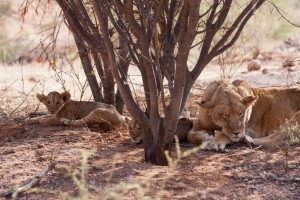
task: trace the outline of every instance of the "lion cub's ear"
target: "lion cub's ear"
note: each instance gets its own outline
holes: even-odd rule
[[[242,98],[242,102],[247,106],[249,106],[256,102],[257,98],[258,97],[252,96],[247,96]]]
[[[204,101],[199,102],[201,103],[197,102],[197,104],[204,108],[207,108],[208,109],[214,106],[214,103],[212,101],[208,101],[202,100]]]
[[[70,100],[71,96],[71,94],[67,91],[63,92],[60,94],[61,99],[64,101]]]
[[[43,102],[41,103],[45,102],[47,97],[45,95],[41,94],[36,94],[36,96],[40,102]]]

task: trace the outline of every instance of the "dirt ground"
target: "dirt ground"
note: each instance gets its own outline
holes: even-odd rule
[[[2,193],[27,182],[33,178],[51,162],[56,162],[56,168],[47,174],[40,182],[38,187],[49,192],[29,192],[24,194],[20,194],[18,199],[59,199],[67,194],[75,197],[79,196],[79,190],[73,179],[69,176],[64,166],[73,171],[82,169],[82,158],[81,154],[82,150],[97,149],[88,160],[89,168],[86,184],[90,193],[100,199],[106,195],[111,195],[115,192],[118,196],[110,199],[120,199],[124,195],[129,199],[142,199],[136,189],[127,190],[124,181],[128,185],[139,184],[145,196],[150,199],[159,197],[163,199],[300,199],[300,145],[291,146],[287,150],[276,148],[252,148],[244,144],[237,144],[230,146],[228,152],[222,153],[203,151],[199,151],[186,158],[182,159],[175,168],[156,166],[144,162],[142,145],[138,146],[131,143],[128,133],[101,133],[83,128],[49,127],[43,127],[39,125],[30,126],[10,121],[4,121],[0,127],[0,192]],[[192,148],[185,144],[180,149],[184,151]]]
[[[54,79],[55,75],[46,67],[32,66],[1,66],[0,83],[0,194],[27,183],[51,163],[55,163],[57,167],[40,180],[37,190],[17,195],[19,199],[72,199],[88,194],[97,199],[148,199],[239,199],[300,199],[300,144],[283,148],[271,148],[253,147],[240,143],[229,146],[228,151],[224,153],[204,151],[199,151],[186,158],[181,159],[175,167],[157,166],[143,162],[143,146],[131,144],[128,132],[121,133],[108,131],[104,129],[70,128],[61,126],[49,127],[38,125],[25,125],[24,118],[30,112],[42,110],[34,96],[36,92],[49,92],[53,90],[61,91],[61,85]],[[226,71],[222,71],[218,63],[212,62],[202,73],[192,92],[186,109],[192,118],[197,116],[197,107],[194,102],[200,99],[202,89],[211,81],[219,78],[224,74],[232,79],[240,78],[246,80],[252,86],[286,86],[299,87],[300,80],[299,45],[290,47],[283,43],[274,52],[262,52],[259,59],[262,65],[260,70],[248,72],[247,67],[248,59],[242,64],[233,65],[227,64]],[[84,149],[85,157],[88,151],[95,150],[88,160],[88,165],[83,165],[82,153]],[[294,60],[295,66],[283,68],[282,63],[287,59]],[[195,147],[188,144],[181,144],[181,150],[185,151]],[[78,95],[73,96],[76,87],[72,87],[72,97],[77,100]],[[138,84],[137,76],[133,76],[131,80]],[[171,157],[177,158],[174,149]],[[20,77],[11,77],[19,73]],[[80,181],[82,174],[86,177]],[[86,195],[80,199],[87,199]],[[243,58],[234,58],[241,61]],[[82,193],[85,187],[87,191]]]
[[[24,120],[30,112],[42,112],[46,110],[36,101],[35,94],[39,92],[62,91],[62,83],[70,91],[73,99],[79,100],[85,80],[80,61],[74,61],[75,68],[69,69],[67,64],[62,58],[56,72],[50,69],[47,64],[39,63],[29,63],[25,65],[0,65],[0,199],[6,199],[2,194],[31,181],[51,163],[56,163],[55,168],[43,177],[35,189],[18,195],[18,199],[22,200],[59,199],[166,199],[182,199],[186,200],[203,199],[219,200],[224,199],[275,200],[300,199],[300,144],[283,148],[274,147],[270,148],[252,147],[242,143],[231,145],[225,153],[205,151],[198,151],[185,158],[181,159],[175,167],[155,166],[144,161],[143,145],[131,144],[128,132],[109,132],[105,127],[101,129],[69,128],[62,126],[49,127],[37,125],[25,125]],[[187,110],[191,117],[197,117],[197,107],[194,102],[200,99],[203,88],[212,81],[224,77],[246,80],[251,86],[263,87],[267,86],[300,87],[300,34],[293,33],[294,38],[288,38],[284,41],[273,41],[271,46],[266,45],[264,39],[258,36],[257,43],[261,51],[257,57],[261,64],[260,70],[248,72],[247,66],[253,57],[253,49],[248,49],[243,46],[227,51],[222,60],[215,59],[207,66],[201,74],[193,89],[187,106]],[[38,37],[34,33],[42,30],[36,26],[38,21],[34,11],[32,16],[25,21],[22,35],[18,26],[18,7],[14,5],[12,15],[5,20],[6,26],[2,25],[3,33],[10,41],[20,40],[22,45],[27,48],[27,43],[22,42],[26,37],[30,43],[35,39],[38,44],[47,36],[43,34]],[[58,46],[63,47],[73,41],[70,32],[66,30],[58,38]],[[141,79],[132,66],[129,71],[131,75],[131,84],[137,86],[141,84]],[[190,56],[188,66],[192,67],[197,61],[199,52],[194,48],[195,54]],[[265,21],[266,25],[257,26],[256,22],[253,30],[266,31],[268,25],[275,26],[272,22]],[[182,152],[191,149],[196,146],[184,143],[180,146]],[[91,92],[86,88],[84,100],[91,100]],[[297,14],[297,7],[289,3],[294,10],[287,13]],[[294,66],[282,66],[288,60],[293,62]],[[83,158],[93,151],[86,164]],[[7,1],[18,5],[23,1]],[[176,160],[176,153],[174,148],[171,154]],[[15,52],[16,56],[20,56],[22,52]],[[44,23],[52,22],[44,21],[46,17],[42,14]],[[73,77],[79,73],[78,80]],[[276,22],[280,20],[272,15]],[[20,50],[19,46],[15,51]]]
[[[251,147],[246,144],[240,143],[229,146],[228,151],[224,153],[205,151],[199,151],[186,158],[181,159],[175,167],[167,167],[157,166],[144,162],[143,156],[143,146],[131,144],[128,132],[123,133],[108,131],[107,126],[100,129],[74,128],[59,126],[48,127],[39,125],[25,125],[24,117],[7,118],[1,111],[0,126],[0,193],[2,194],[16,187],[27,183],[51,163],[55,163],[56,167],[41,179],[35,191],[19,194],[17,199],[67,199],[78,198],[82,194],[80,188],[81,184],[76,184],[76,176],[79,181],[83,170],[88,166],[88,171],[85,175],[87,194],[98,199],[142,199],[259,199],[300,199],[300,144],[283,148],[274,147],[270,148]],[[197,116],[197,106],[193,103],[202,96],[194,89],[188,103],[187,109],[191,116]],[[83,152],[87,152],[95,150],[88,160],[88,165],[83,165]],[[189,150],[196,146],[185,143],[181,145],[181,152]],[[171,153],[172,157],[176,159],[176,153],[174,149]],[[80,199],[88,199],[87,195]],[[13,99],[7,97],[13,104]]]

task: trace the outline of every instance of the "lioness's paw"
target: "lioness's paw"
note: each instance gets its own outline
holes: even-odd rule
[[[62,125],[69,125],[70,122],[71,121],[65,118],[61,118],[60,121]]]
[[[26,124],[35,124],[39,123],[39,121],[34,119],[35,118],[26,118],[25,121]]]
[[[214,141],[213,139],[209,139],[211,140],[208,140],[204,142],[203,141],[202,149],[205,150],[221,151],[225,151],[226,144],[221,143],[223,142]]]
[[[247,135],[245,135],[245,139],[246,143],[254,144],[254,139],[251,137]]]

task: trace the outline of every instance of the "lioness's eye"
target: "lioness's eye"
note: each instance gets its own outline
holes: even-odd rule
[[[55,103],[58,105],[61,103],[59,102]]]
[[[241,111],[239,114],[240,118],[243,114]]]

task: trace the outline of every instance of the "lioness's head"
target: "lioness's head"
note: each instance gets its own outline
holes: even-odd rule
[[[241,86],[237,87],[232,85],[221,85],[216,91],[211,100],[205,100],[201,101],[200,106],[206,109],[215,124],[216,125],[221,128],[223,133],[229,137],[232,141],[236,142],[245,137],[245,133],[246,123],[249,121],[252,109],[252,104],[256,101],[257,97],[253,96],[250,91],[246,88]]]
[[[71,96],[69,92],[65,91],[66,92],[59,93],[55,91],[54,91],[52,92],[51,92],[46,96],[42,94],[38,94],[36,95],[39,101],[44,104],[49,112],[49,113],[53,114],[58,112],[63,106],[66,101],[70,99]]]

